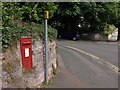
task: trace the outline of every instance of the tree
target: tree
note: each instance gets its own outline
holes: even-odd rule
[[[112,24],[116,26],[116,27],[120,26],[118,20],[120,18],[119,3],[115,2],[85,2],[84,3],[80,2],[71,2],[67,3],[63,2],[65,3],[55,3],[58,5],[58,9],[56,13],[55,13],[53,18],[52,18],[50,23],[55,27],[54,25],[58,22],[60,24],[56,24],[56,28],[67,30],[69,31],[70,30],[75,30],[89,32],[95,32],[93,33],[98,32],[96,33],[101,32],[99,33],[103,32],[104,34],[104,25],[105,27],[106,23],[112,25]],[[78,28],[78,24],[80,23],[82,25],[81,28]],[[84,18],[81,18],[82,17]]]
[[[47,10],[48,10],[50,14],[50,18],[52,17],[57,8],[57,7],[54,3],[50,2],[50,3],[45,2],[47,3],[37,2],[3,2],[2,5],[2,14],[3,22],[4,24],[8,22],[10,20],[21,20],[35,22],[39,23],[43,23],[44,17],[44,11]]]

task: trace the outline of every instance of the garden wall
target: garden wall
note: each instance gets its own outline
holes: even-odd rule
[[[45,72],[44,67],[44,48],[42,40],[38,39],[38,40],[34,42],[32,47],[33,51],[32,55],[33,59],[32,62],[33,60],[33,69],[28,71],[23,68],[22,67],[22,63],[20,49],[20,44],[18,41],[18,43],[14,45],[10,48],[5,51],[2,56],[2,87],[5,88],[39,88],[44,80],[44,70]],[[57,61],[56,47],[56,43],[55,41],[53,42],[49,42],[49,46],[48,61],[48,78],[51,79],[53,77],[54,73],[54,71],[57,67],[57,63],[56,59]]]

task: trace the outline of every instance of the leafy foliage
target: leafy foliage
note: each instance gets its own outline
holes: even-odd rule
[[[44,19],[44,11],[47,10],[48,10],[50,14],[50,18],[52,17],[57,8],[57,7],[58,6],[53,3],[52,2],[48,3],[34,2],[5,2],[1,3],[3,4],[2,6],[3,20],[5,23],[9,20],[17,20],[17,19],[31,22],[35,22],[40,23],[42,24]]]
[[[6,48],[14,43],[18,40],[23,36],[26,35],[36,38],[37,35],[44,39],[44,28],[43,24],[44,20],[44,11],[48,9],[50,17],[49,24],[50,25],[52,26],[51,28],[50,26],[49,26],[48,33],[50,34],[48,34],[51,40],[56,38],[56,30],[54,30],[52,27],[55,27],[56,28],[59,30],[78,30],[79,32],[83,31],[88,32],[102,32],[106,34],[107,34],[111,33],[114,29],[115,27],[120,28],[120,2],[111,2],[113,3],[107,2],[83,2],[85,3],[79,2],[66,2],[68,3],[62,2],[64,3],[56,2],[57,3],[49,2],[51,3],[45,2],[1,2],[2,10],[2,25],[3,23],[2,31],[2,36],[3,48]],[[21,24],[16,24],[15,20],[20,20],[24,21],[29,22],[29,25],[26,25],[25,22],[22,26]],[[38,24],[32,24],[31,22],[40,23]],[[82,25],[81,26],[79,29],[78,24]]]
[[[57,8],[58,7],[51,2],[52,3],[46,3],[34,2],[36,3],[30,2],[1,2],[2,8],[2,22],[3,26],[2,29],[2,44],[3,50],[7,48],[15,43],[23,36],[25,36],[32,37],[34,40],[38,38],[39,35],[40,37],[40,38],[44,39],[45,34],[44,33],[44,11],[47,10],[48,10],[50,14],[50,19],[53,15],[53,14]],[[57,34],[56,30],[52,28],[49,25],[48,31],[50,40],[51,40],[55,39]]]
[[[44,31],[44,25],[37,24],[33,23],[23,23],[22,21],[23,25],[17,24],[19,23],[15,24],[17,23],[13,21],[13,22],[8,23],[8,24],[7,26],[2,28],[2,45],[3,49],[5,49],[17,42],[20,38],[26,36],[31,37],[34,39],[32,40],[37,40],[38,38],[39,37],[43,39],[44,39],[45,34]],[[57,35],[57,31],[49,26],[48,29],[49,36],[50,40],[52,40],[56,39]]]
[[[78,30],[79,32],[83,31],[84,33],[84,31],[93,32],[104,32],[104,28],[103,28],[106,22],[107,23],[111,25],[113,24],[115,27],[119,28],[120,24],[119,20],[120,18],[120,3],[118,2],[82,2],[84,3],[80,2],[69,2],[65,3],[65,2],[63,3],[55,3],[58,5],[58,9],[56,13],[55,13],[53,18],[51,19],[51,23],[49,24],[53,25],[53,27],[59,28],[61,31],[61,28],[65,30],[69,29],[69,27],[71,31],[74,30]],[[78,28],[78,24],[81,24],[81,28]],[[55,24],[53,23],[57,23],[56,22],[60,24]],[[82,17],[84,18],[81,18]]]
[[[113,33],[116,29],[116,27],[114,25],[106,24],[104,27],[104,33],[107,35],[112,34],[112,31]]]

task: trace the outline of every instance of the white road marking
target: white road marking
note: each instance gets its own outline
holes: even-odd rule
[[[99,63],[104,65],[111,69],[117,73],[120,74],[120,71],[119,73],[120,69],[120,68],[119,68],[111,63],[105,60],[103,60],[103,59],[98,57],[94,55],[84,51],[70,46],[57,44],[60,46],[62,46],[76,51],[80,52],[89,56],[96,59],[94,59],[94,60]]]

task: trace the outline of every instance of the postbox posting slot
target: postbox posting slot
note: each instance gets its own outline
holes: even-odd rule
[[[23,42],[23,44],[31,44],[31,42]]]

